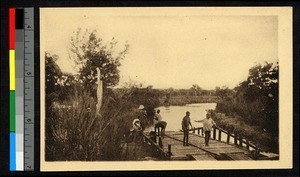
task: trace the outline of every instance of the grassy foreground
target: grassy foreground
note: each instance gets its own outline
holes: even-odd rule
[[[146,95],[138,89],[125,89],[116,93],[105,94],[100,115],[96,114],[96,100],[88,93],[84,91],[76,94],[68,100],[64,101],[55,101],[47,108],[46,113],[46,161],[87,161],[110,160],[125,160],[122,156],[125,137],[131,127],[133,119],[137,118],[137,111],[138,103],[144,103],[146,107],[150,110],[153,105],[152,95]],[[151,123],[150,118],[146,117],[141,120],[143,129]]]

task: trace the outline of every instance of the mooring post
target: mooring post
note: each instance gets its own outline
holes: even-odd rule
[[[243,145],[243,139],[241,133],[239,136],[239,144],[241,148]]]
[[[171,150],[171,146],[172,145],[168,144],[168,152],[167,152],[169,157],[171,157],[172,153]]]
[[[238,134],[234,133],[234,144],[237,145],[237,135]]]
[[[254,145],[255,149],[254,147],[255,151],[255,155],[258,155],[259,153],[259,149],[257,145],[257,142],[255,142]]]
[[[259,156],[260,154],[260,147],[259,149],[256,145],[256,149],[255,153],[256,151],[256,156]]]
[[[163,148],[163,145],[161,136],[159,136],[159,147]]]
[[[216,128],[213,128],[213,139],[216,140]]]
[[[162,127],[159,128],[160,136],[162,136]]]
[[[249,142],[247,138],[246,140],[246,146],[247,150],[250,150]]]
[[[230,134],[232,133],[228,132],[227,133],[227,141],[226,141],[229,145],[230,141]]]
[[[218,140],[221,141],[221,136],[222,132],[219,128],[219,131]]]

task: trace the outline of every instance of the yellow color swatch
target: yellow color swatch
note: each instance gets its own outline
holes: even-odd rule
[[[10,82],[9,80],[10,84],[10,90],[15,90],[15,84],[16,86],[15,81],[15,50],[9,50],[9,72]]]

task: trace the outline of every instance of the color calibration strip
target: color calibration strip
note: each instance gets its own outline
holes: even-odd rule
[[[9,11],[9,72],[10,92],[9,96],[10,110],[10,159],[10,171],[15,171],[16,169],[16,141],[15,120],[15,8],[10,8]]]
[[[9,59],[10,81],[10,171],[25,171],[34,169],[34,116],[34,42],[33,19],[33,8],[9,8]]]

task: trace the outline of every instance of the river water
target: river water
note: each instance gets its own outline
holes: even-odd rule
[[[178,131],[182,129],[181,126],[181,122],[187,111],[191,112],[190,113],[191,122],[193,127],[202,127],[203,125],[202,123],[198,123],[194,121],[197,120],[201,120],[205,118],[206,118],[206,110],[211,109],[215,110],[216,106],[216,103],[199,103],[195,104],[188,104],[184,106],[161,106],[155,109],[160,109],[160,113],[162,117],[162,120],[167,122],[166,132],[167,131]],[[154,127],[147,127],[145,131],[147,132],[154,131]],[[226,142],[227,138],[228,137],[223,135],[221,138],[221,141]],[[234,139],[230,137],[230,143],[234,144]],[[217,130],[217,138],[219,133]],[[250,148],[251,151],[254,148]]]
[[[198,103],[196,104],[188,104],[184,106],[163,106],[156,108],[158,109],[155,110],[160,109],[160,113],[162,117],[162,120],[167,122],[166,132],[167,131],[176,131],[181,130],[181,124],[182,118],[186,115],[186,111],[189,111],[190,113],[191,122],[193,127],[202,127],[202,123],[197,123],[193,121],[197,120],[201,120],[205,118],[206,116],[206,110],[209,109],[215,109],[216,107],[216,103]]]

